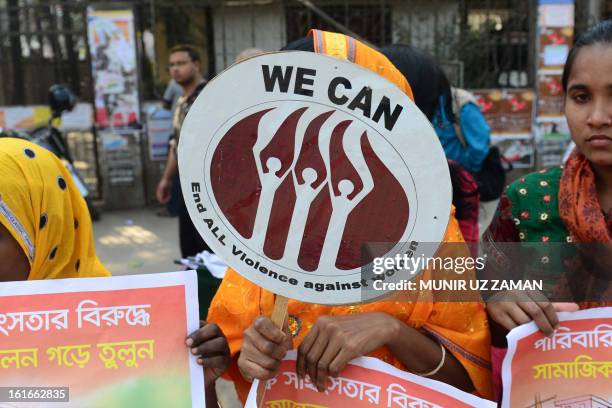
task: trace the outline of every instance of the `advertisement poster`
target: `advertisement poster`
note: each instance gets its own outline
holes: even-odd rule
[[[551,337],[545,337],[533,322],[519,327],[511,331],[508,336],[508,353],[503,363],[502,372],[504,392],[502,407],[578,408],[583,407],[612,407],[612,307],[583,310],[573,313],[559,313],[560,326]]]
[[[523,89],[486,89],[472,91],[476,97],[479,105],[491,129],[491,143],[499,148],[502,155],[515,168],[532,168],[535,164],[535,154],[533,140],[532,129],[535,94],[533,90]]]
[[[267,382],[262,406],[268,408],[283,407],[310,407],[314,408],[335,407],[351,407],[355,408],[378,407],[417,407],[440,408],[444,407],[463,408],[471,407],[486,408],[496,408],[495,403],[461,391],[447,384],[415,375],[398,369],[377,359],[369,357],[361,357],[351,361],[337,378],[329,378],[326,392],[320,392],[306,379],[299,378],[296,373],[296,351],[292,350],[281,364],[278,376]],[[256,397],[259,381],[254,381],[245,408],[257,408]]]
[[[540,52],[539,65],[539,70],[556,71],[561,71],[573,42],[574,31],[573,27],[540,27],[540,41],[539,48]]]
[[[433,256],[438,246],[424,244],[441,242],[448,223],[452,194],[448,167],[442,147],[431,125],[405,93],[381,76],[345,60],[309,52],[281,52],[257,56],[231,66],[205,87],[191,108],[182,128],[178,149],[178,159],[182,189],[189,214],[199,232],[214,251],[239,273],[253,283],[277,294],[302,301],[323,304],[360,303],[384,296],[393,290],[361,290],[380,277],[373,270],[373,258],[418,252],[424,257]],[[392,282],[415,278],[419,272],[404,270],[384,276]],[[390,245],[373,247],[364,252],[364,245],[383,241]]]
[[[62,115],[60,127],[61,130],[80,130],[91,129],[94,123],[93,120],[94,117],[92,104],[87,103],[78,103],[71,112],[64,112]]]
[[[135,185],[136,180],[140,180],[141,174],[141,167],[135,158],[140,156],[139,144],[140,136],[140,132],[127,132],[115,133],[107,131],[101,131],[100,137],[104,154],[103,159],[103,165],[106,171],[108,185],[115,187],[119,186],[126,187],[130,187]]]
[[[564,156],[566,155],[569,147],[569,140],[567,139],[554,140],[550,139],[537,141],[537,148],[540,167],[547,168],[562,164]]]
[[[568,146],[571,140],[570,133],[566,119],[564,116],[555,119],[545,118],[540,118],[536,126],[536,143],[538,154],[539,166],[545,168],[560,165],[565,154]]]
[[[562,119],[564,115],[563,110],[564,95],[561,80],[561,74],[540,74],[538,77],[538,90],[537,113],[538,119],[542,118],[551,119]]]
[[[32,130],[39,127],[47,126],[51,115],[50,107],[34,105],[32,106],[12,106],[0,107],[0,128],[25,131]],[[88,130],[92,128],[93,122],[92,106],[88,103],[77,103],[71,112],[63,112],[59,125],[60,130]]]
[[[564,2],[567,4],[560,4],[563,2],[559,1],[556,5],[551,0],[550,4],[543,4],[539,6],[539,25],[542,27],[570,27],[574,26],[575,13],[573,5],[573,2]]]
[[[172,115],[170,111],[157,107],[151,107],[147,113],[147,130],[150,160],[155,161],[166,161],[168,154],[168,144],[170,136],[173,132]]]
[[[544,118],[540,119],[537,125],[536,130],[536,138],[539,140],[547,140],[564,141],[569,142],[571,136],[566,118],[563,116],[555,120]]]
[[[470,91],[476,96],[478,104],[486,118],[491,130],[491,134],[492,138],[507,136],[520,136],[527,137],[531,135],[533,116],[533,104],[535,97],[533,90],[523,89],[487,89]]]
[[[101,278],[88,278],[0,283],[0,384],[4,387],[65,387],[66,396],[58,406],[79,408],[128,407],[204,407],[203,371],[185,345],[185,337],[199,327],[197,296],[197,280],[194,272],[171,273]],[[53,398],[42,401],[41,397],[26,401],[23,395],[15,392],[9,402],[19,406],[38,407],[49,406]]]
[[[8,106],[6,107],[0,107],[0,128],[15,130],[29,130],[46,125],[51,115],[49,108],[44,106]]]
[[[95,87],[95,106],[96,122],[101,128],[114,127],[124,127],[138,124],[140,119],[140,109],[138,89],[138,79],[134,25],[134,19],[132,10],[98,10],[88,7],[88,39],[91,56],[92,71]]]
[[[535,164],[535,151],[534,140],[531,136],[523,137],[503,136],[491,137],[491,143],[499,148],[502,155],[506,160],[512,164],[513,168],[532,168]]]

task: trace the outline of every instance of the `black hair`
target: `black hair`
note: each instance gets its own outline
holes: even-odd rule
[[[562,76],[562,87],[565,93],[566,92],[570,75],[576,58],[578,53],[582,47],[598,44],[612,44],[612,20],[606,20],[596,25],[580,36],[569,53],[565,64]]]
[[[431,122],[439,110],[440,98],[442,95],[444,102],[444,111],[449,119],[454,123],[454,115],[452,111],[452,99],[450,83],[446,75],[433,58],[424,52],[409,46],[400,44],[394,44],[382,48],[381,51],[395,66],[406,78],[412,89],[416,105],[427,117]]]
[[[439,108],[440,96],[444,97],[444,109],[447,117],[454,122],[454,115],[452,111],[452,99],[450,83],[444,72],[431,57],[423,52],[406,45],[397,44],[386,46],[380,50],[406,78],[412,89],[417,107],[432,121]],[[288,51],[293,50],[314,52],[314,42],[312,37],[304,37],[286,45],[280,51]]]
[[[189,56],[192,62],[199,62],[201,61],[199,53],[194,46],[193,46],[189,44],[178,44],[174,46],[169,50],[169,55],[179,52],[186,52]]]
[[[305,51],[314,52],[314,42],[312,37],[307,36],[307,37],[302,38],[294,41],[281,48],[281,51]]]

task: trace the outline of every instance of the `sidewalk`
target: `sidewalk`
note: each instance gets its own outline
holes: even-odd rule
[[[173,260],[180,257],[178,238],[178,218],[158,217],[156,207],[136,210],[109,212],[104,212],[100,221],[93,224],[96,250],[100,259],[113,275],[122,275],[156,273],[177,271],[183,269],[178,265],[174,264]],[[238,399],[234,389],[233,383],[220,379],[216,383],[218,398],[224,408],[237,408],[242,406]]]
[[[181,269],[179,265],[174,264],[173,260],[180,257],[178,238],[178,218],[160,217],[156,216],[157,209],[145,209],[111,212],[104,212],[100,221],[94,223],[94,234],[97,253],[104,265],[115,275],[139,274],[176,271]]]

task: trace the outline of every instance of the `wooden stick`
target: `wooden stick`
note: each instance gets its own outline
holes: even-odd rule
[[[275,301],[271,318],[272,321],[276,326],[282,330],[284,326],[285,322],[287,318],[288,306],[288,298],[280,295],[276,295]],[[264,400],[267,383],[267,381],[260,381],[258,385],[257,392],[257,407],[262,408]]]

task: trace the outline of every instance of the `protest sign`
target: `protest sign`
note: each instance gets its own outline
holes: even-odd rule
[[[303,379],[296,375],[296,350],[289,352],[281,365],[278,375],[274,379],[268,380],[262,406],[267,408],[330,407],[426,407],[430,408],[453,407],[459,408],[476,407],[480,408],[495,407],[495,403],[461,391],[447,384],[415,375],[398,369],[377,359],[369,357],[362,357],[352,360],[337,378],[329,378],[326,392],[318,392],[315,386],[310,383],[307,377]],[[245,408],[257,408],[255,400],[258,381],[254,381]]]
[[[385,291],[360,291],[372,274],[372,259],[400,254],[432,256],[436,247],[423,248],[422,243],[441,242],[449,219],[452,192],[446,159],[435,132],[426,118],[403,92],[384,78],[345,60],[307,52],[286,52],[257,56],[230,67],[206,86],[190,110],[182,129],[178,150],[181,185],[189,213],[197,229],[214,251],[239,273],[256,284],[277,294],[303,301],[322,304],[360,303],[384,295]],[[416,275],[396,273],[393,279],[413,279]],[[383,243],[389,245],[368,247],[368,243]]]
[[[185,336],[199,327],[196,274],[189,272],[102,278],[87,278],[0,283],[0,386],[13,392],[2,396],[3,402],[24,403],[28,406],[46,406],[58,398],[41,393],[22,393],[23,387],[65,387],[66,400],[60,406],[81,408],[106,407],[201,407],[204,403],[203,371],[185,345]]]
[[[612,371],[612,307],[583,310],[572,313],[559,313],[560,326],[551,337],[545,337],[533,322],[521,326],[511,331],[508,336],[508,353],[503,362],[502,373],[504,393],[501,407],[588,407],[612,407],[612,389],[611,385]]]

